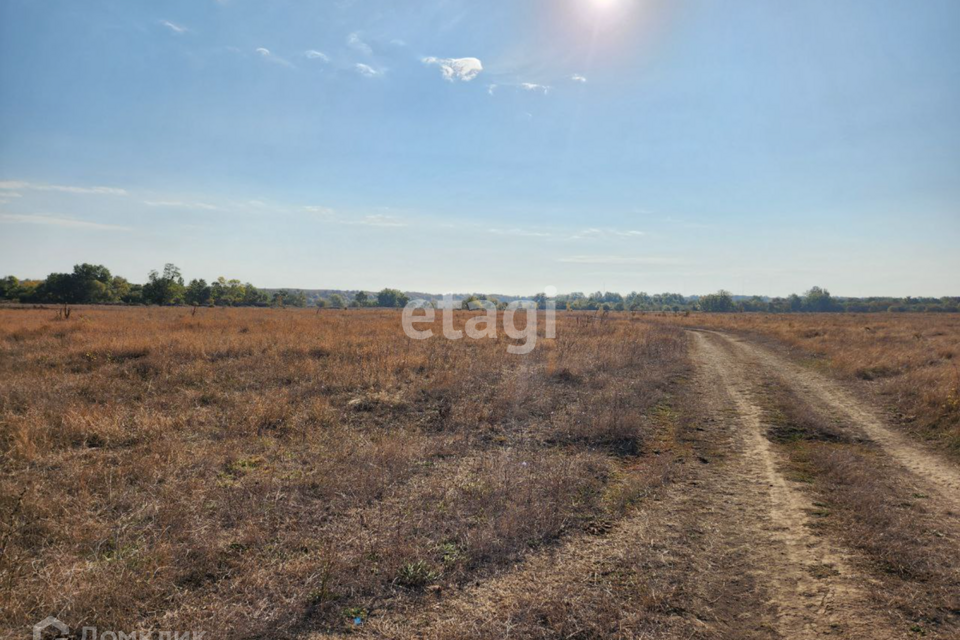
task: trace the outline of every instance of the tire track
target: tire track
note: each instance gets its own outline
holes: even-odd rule
[[[814,510],[809,498],[791,486],[777,468],[777,456],[766,436],[762,410],[754,398],[755,384],[747,375],[751,364],[723,347],[724,336],[695,332],[694,355],[703,376],[700,382],[704,402],[719,414],[732,405],[739,457],[733,474],[728,474],[725,483],[733,486],[736,493],[751,497],[750,507],[744,512],[742,526],[756,537],[755,552],[763,569],[762,582],[768,585],[772,603],[778,611],[776,625],[779,636],[790,640],[817,638],[828,636],[877,640],[897,637],[891,621],[870,607],[869,598],[862,588],[868,578],[855,572],[845,551],[830,540],[811,533],[809,512]]]
[[[818,373],[804,368],[761,347],[752,344],[742,339],[715,332],[709,333],[730,345],[755,367],[764,368],[777,373],[784,381],[809,399],[819,401],[830,411],[847,418],[869,438],[875,442],[894,460],[935,490],[942,502],[956,514],[960,514],[960,469],[933,453],[912,442],[908,438],[885,425],[874,412],[837,384]]]

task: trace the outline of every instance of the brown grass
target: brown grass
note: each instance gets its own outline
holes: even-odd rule
[[[688,317],[656,318],[663,322],[747,332],[772,338],[809,356],[808,364],[826,369],[838,376],[879,393],[893,416],[905,430],[960,459],[960,316],[953,314],[694,314]]]
[[[543,340],[529,357],[507,355],[508,340],[413,341],[402,336],[399,313],[383,311],[324,312],[250,309],[223,310],[80,308],[66,321],[49,310],[0,310],[0,632],[19,637],[35,621],[54,614],[74,628],[205,630],[218,637],[294,637],[309,629],[342,630],[356,617],[369,618],[448,586],[476,580],[573,534],[621,517],[633,500],[620,472],[656,433],[655,411],[684,365],[684,341],[678,329],[641,323],[628,316],[603,319],[561,313],[557,340]]]

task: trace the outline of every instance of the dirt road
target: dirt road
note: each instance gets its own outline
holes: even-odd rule
[[[853,638],[876,638],[897,637],[882,630],[890,625],[871,610],[861,587],[865,579],[853,571],[845,553],[838,545],[811,532],[808,512],[813,511],[811,500],[789,484],[780,471],[771,444],[764,434],[763,412],[756,399],[756,379],[763,373],[739,352],[729,349],[730,339],[723,335],[696,332],[694,354],[699,367],[698,385],[708,412],[727,416],[727,428],[732,430],[730,445],[736,453],[730,469],[721,481],[737,494],[750,496],[749,509],[742,515],[742,525],[755,534],[754,551],[764,574],[762,581],[770,586],[770,599],[776,610],[776,630],[781,638],[812,638],[828,635]]]
[[[957,468],[884,425],[873,410],[834,382],[744,338],[717,332],[695,331],[693,353],[699,369],[697,385],[706,406],[716,415],[734,409],[729,417],[736,432],[731,439],[737,458],[724,482],[739,485],[737,491],[754,495],[753,509],[745,515],[744,524],[758,536],[755,551],[764,566],[761,582],[770,585],[770,598],[777,611],[777,631],[782,638],[812,638],[832,635],[845,638],[903,638],[907,630],[874,604],[868,593],[875,578],[862,570],[854,552],[816,529],[811,514],[816,512],[813,498],[795,483],[788,481],[768,436],[762,403],[766,382],[774,378],[807,404],[809,411],[840,418],[856,436],[877,444],[885,456],[902,467],[904,477],[913,489],[932,494],[946,536],[955,544],[960,537],[960,475]]]

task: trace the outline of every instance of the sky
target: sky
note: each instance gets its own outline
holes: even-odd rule
[[[189,278],[237,278],[262,287],[525,293],[545,290],[707,293],[723,288],[739,294],[784,295],[822,285],[836,295],[960,295],[960,3],[953,0],[484,0],[339,0],[0,0],[0,275],[39,278],[81,262],[103,264],[136,283],[171,261]]]

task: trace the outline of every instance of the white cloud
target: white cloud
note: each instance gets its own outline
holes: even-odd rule
[[[498,85],[496,84],[489,84],[487,88],[488,94],[492,96],[492,94],[493,96]]]
[[[309,59],[315,60],[319,60],[325,63],[329,62],[330,60],[329,56],[328,56],[322,52],[315,50],[308,50],[304,52],[304,56]]]
[[[0,181],[0,190],[14,190],[18,189],[23,190],[50,191],[83,194],[118,195],[127,195],[126,190],[117,188],[107,187],[82,187],[31,183],[20,181]]]
[[[582,75],[578,74],[575,74],[571,76],[571,80],[582,83],[586,83],[587,82],[587,78]]]
[[[589,255],[578,255],[559,258],[557,262],[580,264],[599,264],[622,265],[673,265],[680,264],[680,261],[674,258],[628,256],[604,255],[593,256]]]
[[[403,227],[407,226],[407,222],[391,215],[381,214],[368,215],[358,219],[350,220],[343,219],[337,221],[342,224],[372,226],[381,227]]]
[[[285,59],[273,53],[268,49],[263,47],[260,47],[254,50],[258,54],[264,59],[273,63],[288,67],[294,67],[291,63]]]
[[[144,201],[144,204],[153,207],[167,207],[192,209],[215,210],[219,209],[214,205],[205,203],[193,202],[171,201]]]
[[[164,20],[159,23],[168,28],[172,31],[177,34],[181,34],[186,33],[189,29],[181,25],[179,25],[170,21]]]
[[[470,81],[476,77],[483,69],[481,61],[475,57],[455,58],[447,58],[425,57],[421,61],[427,65],[435,65],[439,66],[444,79],[452,82],[455,80],[466,81]]]
[[[637,230],[627,230],[608,228],[588,228],[577,232],[569,239],[574,240],[597,238],[630,237],[640,237],[646,235],[645,232]]]
[[[131,228],[117,225],[97,223],[88,221],[54,216],[34,214],[0,214],[0,223],[19,224],[34,224],[63,227],[68,228],[82,228],[121,231],[129,231]]]
[[[348,46],[368,56],[373,54],[371,47],[361,40],[358,33],[356,32],[349,34],[347,41]]]
[[[528,91],[542,91],[546,95],[550,91],[551,87],[546,85],[535,84],[535,83],[524,82],[520,84],[521,88]]]
[[[539,237],[543,238],[548,237],[552,237],[551,233],[539,231],[528,230],[517,228],[506,229],[492,228],[487,231],[494,234],[499,235],[519,237]]]
[[[369,65],[362,63],[356,63],[354,68],[357,72],[366,77],[377,77],[382,76],[384,72]]]
[[[381,214],[367,215],[357,223],[370,226],[393,227],[398,227],[407,226],[407,223],[393,216]]]
[[[324,216],[330,216],[334,215],[334,211],[332,208],[321,206],[305,206],[301,208],[306,212]]]

